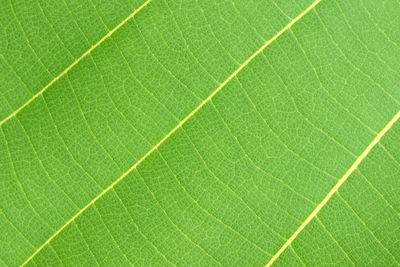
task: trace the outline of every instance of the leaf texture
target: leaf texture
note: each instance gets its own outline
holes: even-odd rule
[[[55,0],[21,1],[11,0],[0,3],[0,62],[0,204],[0,264],[6,266],[93,266],[155,265],[202,266],[226,265],[241,266],[318,266],[322,265],[357,266],[398,266],[400,261],[400,126],[397,121],[400,116],[400,5],[398,1],[336,0],[297,1],[271,0],[231,0],[63,1]]]

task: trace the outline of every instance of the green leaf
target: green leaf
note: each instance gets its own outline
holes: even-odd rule
[[[350,265],[387,266],[400,264],[400,125],[400,15],[400,3],[395,0],[290,0],[150,0],[112,1],[90,0],[12,0],[2,1],[0,11],[0,235],[0,265],[19,266],[161,265],[292,266]]]

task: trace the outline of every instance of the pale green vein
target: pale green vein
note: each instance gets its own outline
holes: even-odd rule
[[[0,127],[9,120],[15,116],[23,109],[27,106],[38,97],[40,96],[50,87],[58,80],[67,73],[84,58],[89,54],[97,47],[113,34],[116,31],[137,14],[141,10],[153,0],[147,0],[133,12],[120,23],[115,27],[111,30],[96,43],[93,45],[84,53],[78,58],[62,72],[52,80],[48,84],[35,94],[26,102],[24,104],[14,111],[0,122]]]
[[[374,147],[381,139],[391,128],[400,117],[400,110],[386,125],[376,136],[372,141],[355,161],[346,172],[338,181],[332,189],[328,193],[325,197],[316,207],[292,235],[283,245],[278,251],[270,260],[266,265],[266,267],[270,267],[276,260],[285,250],[296,238],[305,227],[316,217],[319,212],[327,203],[334,194],[338,192],[339,189],[342,185],[348,178],[357,168],[362,161],[366,158],[369,153]]]
[[[258,55],[264,51],[264,49],[290,28],[318,4],[323,0],[317,0],[304,10],[271,38],[267,41],[247,59],[224,81],[205,99],[181,121],[166,135],[156,144],[141,158],[117,179],[81,209],[53,234],[25,260],[22,266],[26,264],[59,234],[64,229],[80,215],[100,198],[110,190],[130,173],[151,154],[156,150],[175,132],[207,103],[244,68]],[[97,46],[137,13],[139,11],[148,4],[152,0],[148,0],[133,13],[105,36],[96,44]],[[34,100],[32,99],[8,117],[5,121],[14,116],[17,112]],[[73,67],[72,65],[64,71],[58,78],[59,78]],[[87,51],[80,59],[90,53],[93,49]],[[47,88],[51,85],[49,85],[40,91],[43,92]]]

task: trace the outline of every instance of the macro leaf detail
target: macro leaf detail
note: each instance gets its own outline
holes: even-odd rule
[[[31,1],[12,0],[3,2],[0,9],[0,230],[0,265],[9,266],[126,266],[215,266],[318,266],[322,265],[355,266],[398,266],[400,262],[400,39],[400,3],[395,0],[379,1],[357,0],[263,0],[193,0]]]

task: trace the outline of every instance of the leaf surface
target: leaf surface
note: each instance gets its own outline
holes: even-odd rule
[[[230,1],[187,0],[107,1],[5,1],[0,11],[0,77],[1,81],[0,102],[0,204],[0,265],[62,265],[153,265],[316,266],[326,264],[343,265],[400,265],[400,125],[400,34],[396,27],[400,22],[400,6],[398,1],[321,0],[287,1],[234,0]]]

